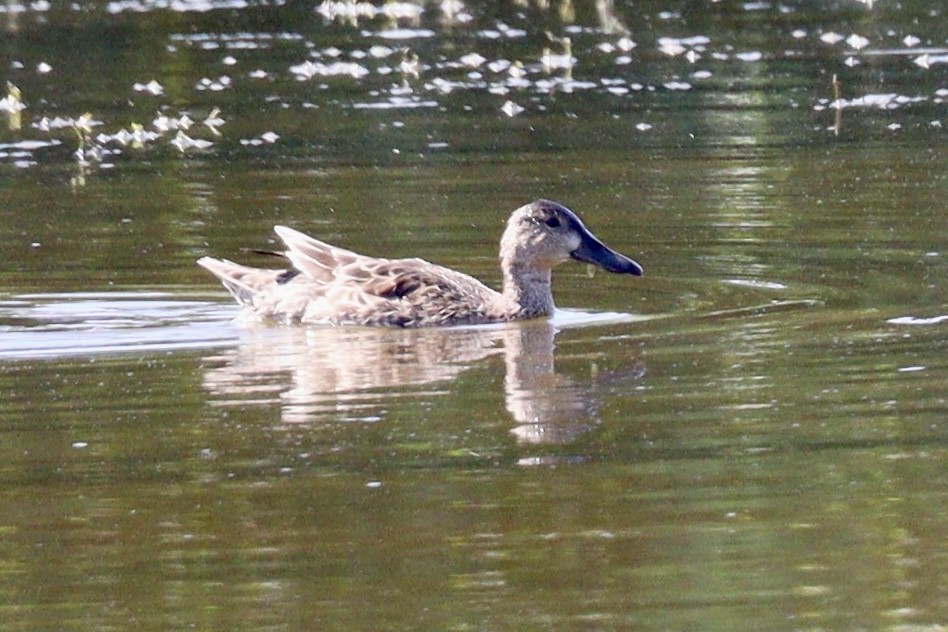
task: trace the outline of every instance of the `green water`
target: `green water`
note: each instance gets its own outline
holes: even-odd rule
[[[4,629],[523,629],[936,629],[948,622],[946,496],[948,346],[945,17],[939,3],[797,5],[653,3],[526,6],[516,3],[402,5],[336,5],[130,2],[0,6],[0,76],[20,92],[0,107],[0,613]],[[237,307],[195,260],[207,254],[253,262],[245,247],[275,247],[272,225],[283,223],[368,255],[425,257],[498,285],[497,243],[509,210],[541,195],[569,204],[604,241],[642,262],[647,276],[633,280],[566,264],[553,273],[558,314],[550,321],[483,328],[424,331],[251,327],[236,321]]]

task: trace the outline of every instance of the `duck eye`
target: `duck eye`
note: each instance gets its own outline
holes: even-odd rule
[[[556,216],[552,216],[547,218],[544,222],[548,227],[555,228],[560,226],[560,221]]]

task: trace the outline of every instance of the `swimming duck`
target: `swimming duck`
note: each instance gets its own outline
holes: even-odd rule
[[[497,292],[470,276],[420,259],[387,259],[365,256],[327,244],[288,227],[276,226],[275,231],[287,248],[278,254],[289,261],[291,268],[279,270],[254,268],[206,256],[197,262],[217,277],[241,305],[260,319],[323,325],[350,325],[415,327],[466,325],[512,321],[547,316],[554,311],[551,283],[551,268],[570,258],[594,264],[610,272],[642,276],[643,268],[635,261],[607,247],[588,230],[576,214],[557,202],[540,199],[516,209],[510,216],[499,246],[504,289]]]

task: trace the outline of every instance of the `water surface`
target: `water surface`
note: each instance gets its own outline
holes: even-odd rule
[[[945,19],[939,3],[735,4],[516,4],[95,2],[56,6],[38,2],[0,7],[0,78],[11,83],[0,104],[0,284],[0,614],[10,629],[683,629],[935,629],[946,621],[946,292]],[[275,247],[272,224],[286,224],[365,254],[424,257],[498,284],[497,243],[508,211],[540,195],[569,204],[604,241],[642,262],[648,274],[638,280],[566,264],[553,275],[558,312],[550,321],[446,330],[309,329],[247,325],[223,289],[193,261],[204,254],[254,262],[246,247]]]

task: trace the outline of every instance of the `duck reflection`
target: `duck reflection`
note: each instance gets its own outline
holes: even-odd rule
[[[584,389],[572,380],[554,371],[554,328],[548,321],[538,321],[504,331],[503,338],[506,374],[504,383],[506,407],[516,424],[512,431],[520,441],[528,443],[564,443],[586,430],[595,418],[596,407],[591,385]]]
[[[595,423],[598,384],[581,384],[554,371],[554,325],[545,319],[519,323],[466,328],[404,329],[341,327],[330,328],[256,327],[241,328],[239,344],[223,353],[205,358],[204,385],[220,405],[279,404],[283,423],[310,423],[325,418],[365,421],[376,421],[393,399],[404,395],[431,398],[447,392],[449,381],[492,355],[502,355],[505,368],[504,401],[515,425],[512,431],[519,441],[527,443],[566,443]]]

